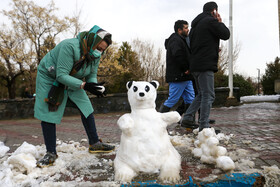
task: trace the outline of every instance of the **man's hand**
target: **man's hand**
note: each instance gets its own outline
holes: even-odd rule
[[[216,20],[217,18],[218,22],[222,22],[222,19],[219,13],[216,14]]]

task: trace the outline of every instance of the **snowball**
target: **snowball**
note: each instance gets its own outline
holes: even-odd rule
[[[217,163],[217,167],[220,168],[225,171],[233,170],[235,169],[235,165],[231,158],[227,156],[222,156],[218,157],[216,161]]]
[[[214,129],[215,128],[207,128],[203,129],[203,132],[202,132],[206,139],[207,138],[212,137],[216,135]]]
[[[213,149],[212,155],[216,157],[223,156],[225,156],[227,152],[227,149],[221,146],[217,146],[217,147],[214,148],[216,149]]]
[[[194,143],[195,147],[200,147],[201,145],[201,144],[199,140],[195,140]]]
[[[202,155],[202,149],[200,148],[194,148],[192,152],[192,155],[193,153],[195,157],[199,157],[199,159]]]
[[[212,147],[217,146],[219,144],[219,140],[215,137],[212,137],[208,138],[206,144],[208,145],[206,146]]]
[[[211,164],[215,164],[216,163],[216,159],[214,157],[205,155],[202,155],[200,160],[204,163]]]

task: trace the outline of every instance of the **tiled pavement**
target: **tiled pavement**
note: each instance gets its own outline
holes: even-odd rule
[[[252,156],[255,164],[254,168],[259,169],[263,166],[268,166],[277,165],[280,169],[280,103],[255,103],[251,104],[246,104],[235,107],[212,108],[211,113],[211,118],[216,120],[215,128],[219,129],[227,135],[234,134],[235,136],[230,139],[230,146],[226,147],[229,152],[234,149],[243,149],[248,151],[248,158]],[[0,120],[0,141],[4,142],[6,146],[10,147],[12,152],[25,141],[35,145],[42,144],[43,140],[41,130],[40,121],[35,119],[22,119],[18,120]],[[99,136],[106,142],[119,143],[121,132],[117,125],[117,120],[123,114],[119,113],[110,113],[106,114],[96,114],[95,117]],[[69,116],[62,119],[62,124],[57,125],[57,138],[66,141],[70,140],[79,141],[87,137],[79,116]],[[200,161],[192,156],[190,152],[181,152],[182,158],[182,168],[181,177],[187,179],[188,175],[198,178],[203,178],[208,177],[212,174],[218,174],[214,166],[208,165],[204,167],[196,167]],[[168,130],[176,133],[193,135],[193,133],[179,127],[176,123],[168,127]]]

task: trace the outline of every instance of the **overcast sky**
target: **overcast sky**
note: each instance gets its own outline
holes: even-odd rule
[[[164,41],[173,31],[174,22],[179,19],[187,20],[190,23],[202,10],[203,5],[209,1],[205,0],[101,0],[56,0],[55,3],[60,10],[56,13],[60,16],[72,16],[76,9],[83,9],[81,21],[84,25],[84,30],[88,30],[95,24],[112,33],[114,42],[120,43],[126,41],[130,42],[134,39],[138,38],[155,44],[155,47],[164,49]],[[265,74],[266,63],[274,61],[277,56],[280,56],[279,47],[278,12],[278,0],[233,0],[233,41],[240,43],[240,51],[238,59],[236,63],[236,72],[246,76],[250,76],[256,78],[258,74],[257,68],[259,68],[261,74]],[[218,12],[220,13],[224,23],[228,26],[229,22],[229,0],[216,0],[219,7]],[[0,5],[1,9],[10,9],[11,0],[1,0]],[[51,0],[34,0],[35,3],[41,6],[46,6]]]

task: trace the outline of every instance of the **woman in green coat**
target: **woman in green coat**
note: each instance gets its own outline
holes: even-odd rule
[[[81,118],[89,140],[89,153],[104,152],[109,152],[113,150],[114,146],[102,143],[99,139],[96,130],[95,122],[93,114],[93,107],[85,91],[88,91],[98,96],[104,96],[105,87],[101,84],[97,84],[97,72],[100,60],[102,54],[112,42],[111,38],[111,34],[97,26],[95,26],[87,32],[82,32],[75,38],[63,40],[42,59],[38,67],[36,82],[36,97],[34,111],[35,109],[34,116],[41,121],[42,129],[47,152],[43,158],[37,162],[37,166],[44,167],[52,165],[57,158],[56,147],[56,124],[60,124],[67,102],[79,109],[81,114]]]

